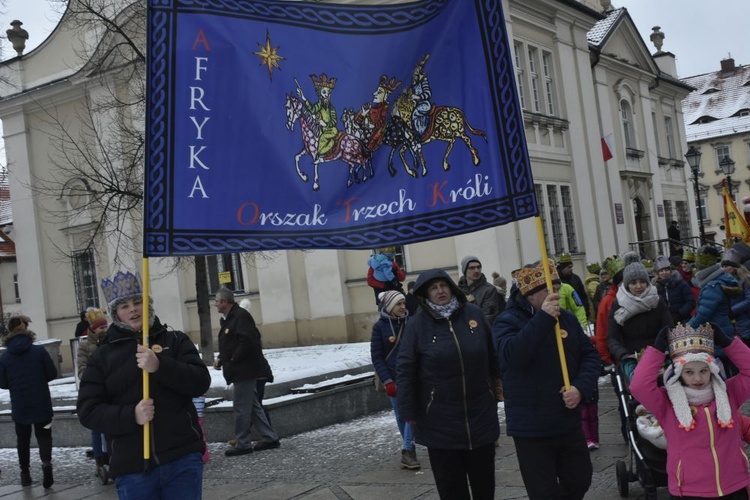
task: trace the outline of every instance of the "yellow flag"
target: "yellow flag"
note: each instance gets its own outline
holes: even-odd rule
[[[725,223],[727,239],[730,237],[735,237],[739,238],[744,242],[750,242],[750,228],[742,213],[738,210],[726,187],[723,187],[723,193],[725,209]]]

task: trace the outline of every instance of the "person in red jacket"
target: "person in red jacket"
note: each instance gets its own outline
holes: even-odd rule
[[[406,295],[402,283],[406,277],[405,273],[394,259],[385,254],[375,253],[368,259],[367,284],[374,290],[376,305],[380,308],[379,294],[388,290],[395,290]]]

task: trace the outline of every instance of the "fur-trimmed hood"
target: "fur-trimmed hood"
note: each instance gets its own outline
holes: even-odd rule
[[[36,335],[33,331],[26,329],[28,330],[18,330],[5,335],[2,339],[2,344],[7,347],[9,352],[14,353],[24,352],[31,346],[36,339]]]

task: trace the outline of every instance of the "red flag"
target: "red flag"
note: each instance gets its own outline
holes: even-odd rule
[[[610,145],[612,137],[612,134],[608,134],[607,136],[601,138],[601,143],[603,159],[605,162],[613,158],[612,150]]]

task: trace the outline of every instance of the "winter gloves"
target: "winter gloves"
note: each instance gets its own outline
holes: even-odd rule
[[[654,341],[653,346],[654,348],[663,353],[667,351],[668,345],[667,337],[669,329],[668,327],[662,328]]]
[[[733,337],[730,337],[721,330],[721,328],[714,324],[711,324],[714,331],[714,341],[715,345],[723,348],[729,346],[733,339]]]
[[[397,393],[396,386],[396,384],[392,381],[385,384],[385,388],[386,394],[390,397],[396,397]]]

